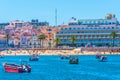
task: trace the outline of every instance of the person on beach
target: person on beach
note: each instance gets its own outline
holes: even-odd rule
[[[112,54],[113,50],[110,50],[110,54]]]
[[[79,51],[83,54],[84,54],[82,49]]]
[[[110,53],[111,55],[111,50]]]
[[[15,55],[16,57],[16,53],[15,51]]]
[[[105,50],[104,53],[105,55]]]

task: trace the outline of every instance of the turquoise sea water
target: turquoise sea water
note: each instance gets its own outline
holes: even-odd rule
[[[111,55],[109,56],[108,57],[108,61],[106,62],[98,62],[98,60],[94,57],[96,56],[77,56],[79,59],[79,64],[77,65],[73,64],[69,64],[69,60],[63,60],[58,56],[41,56],[39,57],[39,61],[35,62],[29,62],[29,56],[7,56],[4,58],[0,58],[0,80],[120,80],[120,55]],[[3,65],[2,67],[2,62],[9,62],[20,63],[20,60],[26,60],[31,65],[32,69],[31,73],[8,73],[4,72]]]

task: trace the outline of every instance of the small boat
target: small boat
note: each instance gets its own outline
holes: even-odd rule
[[[30,73],[31,72],[31,68],[30,65],[26,64],[28,63],[24,61],[23,63],[22,61],[20,65],[8,63],[3,63],[3,65],[5,72],[9,72],[20,73],[26,72]]]
[[[0,54],[0,58],[4,58],[4,55]]]
[[[99,52],[96,53],[96,58],[98,59],[103,55]]]
[[[70,64],[78,64],[79,62],[78,58],[71,58],[69,61]]]
[[[38,61],[39,59],[38,55],[36,54],[34,54],[30,56],[29,61]]]
[[[99,61],[103,62],[107,61],[107,56],[101,56],[99,60]]]
[[[101,54],[97,54],[96,57],[98,60],[102,55]]]
[[[60,58],[63,59],[70,59],[70,56],[68,55],[61,55]]]

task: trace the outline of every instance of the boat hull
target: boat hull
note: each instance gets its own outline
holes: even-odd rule
[[[3,68],[5,68],[5,72],[13,72],[18,73],[20,71],[16,68],[14,68],[6,66]]]
[[[36,54],[34,54],[30,56],[29,61],[38,61],[39,59],[38,55]]]
[[[30,58],[29,61],[38,61],[40,59],[36,58]]]
[[[26,72],[30,73],[31,71],[31,70],[30,66],[25,65],[21,65],[9,64],[5,64],[4,66],[5,72],[9,72],[20,73]]]

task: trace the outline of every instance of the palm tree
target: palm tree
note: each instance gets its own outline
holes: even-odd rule
[[[42,39],[43,41],[45,39],[45,35],[43,34],[40,35],[38,35],[38,36],[39,41],[40,39],[41,47],[43,47]]]
[[[56,38],[55,40],[54,38],[54,41],[56,45],[57,48],[59,43],[60,44],[61,43],[61,39],[60,38]]]
[[[72,35],[70,39],[70,40],[72,43],[72,44],[74,48],[74,44],[77,39],[78,38],[74,35]]]
[[[7,43],[7,47],[10,45],[8,43],[11,36],[8,34],[6,34],[4,38],[6,38]]]
[[[114,48],[114,43],[115,39],[117,36],[116,32],[114,31],[112,32],[111,32],[110,36],[112,37],[113,41],[113,45],[112,45]]]
[[[107,14],[105,18],[108,19],[110,19],[114,16],[111,14]]]

